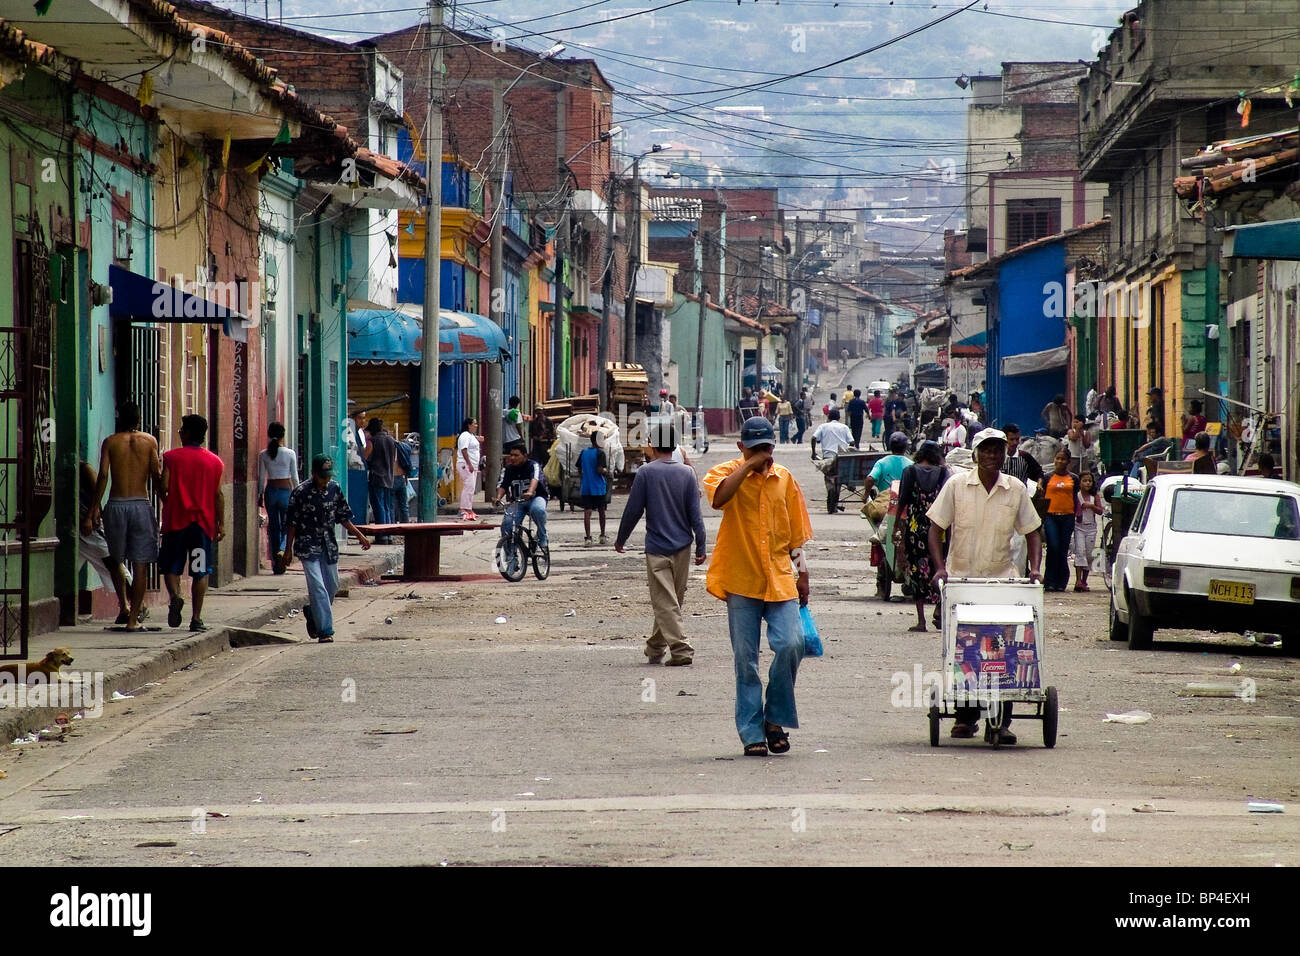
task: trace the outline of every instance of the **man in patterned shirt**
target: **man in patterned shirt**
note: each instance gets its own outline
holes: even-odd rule
[[[360,541],[363,550],[370,549],[370,542],[353,523],[351,510],[338,484],[332,480],[333,461],[329,456],[320,454],[312,460],[312,478],[296,487],[290,496],[287,513],[287,529],[284,566],[289,567],[295,553],[301,558],[308,586],[310,602],[303,610],[309,636],[323,643],[333,642],[332,602],[338,587],[338,547],[334,529],[336,524],[341,524]]]

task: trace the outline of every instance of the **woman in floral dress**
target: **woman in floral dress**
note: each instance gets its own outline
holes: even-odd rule
[[[907,584],[915,600],[918,619],[910,632],[926,632],[924,605],[928,599],[935,604],[935,626],[938,627],[938,597],[932,582],[933,570],[928,549],[928,537],[931,523],[927,513],[949,475],[940,446],[933,441],[925,441],[916,450],[913,464],[904,470],[901,480],[894,539],[895,548],[903,547],[907,564]]]

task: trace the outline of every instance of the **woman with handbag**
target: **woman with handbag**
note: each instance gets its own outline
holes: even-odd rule
[[[931,440],[921,443],[914,456],[914,463],[903,470],[893,536],[896,554],[901,547],[906,557],[908,586],[915,600],[918,620],[909,632],[926,632],[924,605],[928,599],[935,605],[935,627],[939,627],[938,616],[939,608],[937,591],[932,583],[933,571],[928,549],[928,539],[931,523],[927,513],[949,476],[940,446]]]

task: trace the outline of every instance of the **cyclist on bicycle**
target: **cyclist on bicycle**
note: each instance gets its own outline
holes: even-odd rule
[[[532,516],[537,527],[537,543],[539,547],[548,548],[546,516],[546,505],[548,498],[548,488],[539,463],[528,458],[526,449],[521,442],[507,446],[506,458],[494,503],[499,505],[503,498],[508,497],[511,504],[506,510],[502,523],[501,534],[502,540],[508,540],[513,533],[515,526],[525,511]]]

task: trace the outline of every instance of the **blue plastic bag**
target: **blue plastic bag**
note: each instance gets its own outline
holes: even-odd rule
[[[823,647],[816,624],[810,609],[806,604],[800,607],[800,619],[803,631],[804,649],[805,656],[818,657],[823,656]]]

